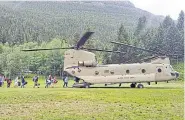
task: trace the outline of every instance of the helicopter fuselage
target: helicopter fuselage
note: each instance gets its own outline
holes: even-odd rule
[[[81,50],[67,50],[65,54],[64,67],[64,71],[65,71],[72,76],[74,76],[79,78],[83,80],[87,83],[93,84],[114,83],[130,83],[151,82],[156,82],[167,81],[175,79],[179,76],[177,72],[173,70],[172,66],[167,62],[161,63],[142,63],[122,64],[115,64],[103,65],[99,65],[96,63],[95,54],[93,53]]]
[[[167,81],[175,79],[178,77],[177,73],[172,69],[171,65],[167,64],[160,64],[142,63],[136,63],[132,64],[120,64],[102,65],[98,65],[95,67],[88,67],[74,66],[66,69],[64,70],[70,74],[70,75],[75,76],[84,80],[85,82],[93,84],[108,83],[131,83],[150,82],[154,82]]]

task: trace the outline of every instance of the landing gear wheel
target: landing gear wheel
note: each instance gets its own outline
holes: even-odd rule
[[[139,84],[138,83],[137,88],[144,88],[143,84]]]
[[[87,83],[85,84],[84,85],[85,88],[89,88],[91,86]]]
[[[135,88],[136,87],[136,83],[132,83],[130,86],[131,88]]]

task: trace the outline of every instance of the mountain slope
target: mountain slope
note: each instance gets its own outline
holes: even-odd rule
[[[137,24],[139,17],[146,16],[147,20],[147,27],[154,27],[158,26],[163,19],[163,17],[154,15],[146,11],[136,8],[133,4],[128,1],[110,2],[109,1],[105,2],[99,1],[101,2],[93,2],[89,1],[85,2],[66,2],[62,1],[52,2],[33,2],[24,1],[20,2],[0,2],[0,24],[1,28],[6,28],[1,30],[3,35],[7,31],[15,31],[7,33],[9,37],[7,40],[16,41],[15,39],[17,35],[22,36],[23,41],[48,41],[53,38],[58,36],[62,36],[68,39],[73,39],[74,34],[77,33],[81,34],[89,28],[96,33],[93,38],[103,41],[108,41],[116,39],[117,35],[117,31],[121,24],[123,23],[130,31],[134,30]]]

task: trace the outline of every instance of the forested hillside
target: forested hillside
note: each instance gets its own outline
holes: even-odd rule
[[[24,1],[20,2],[0,2],[0,74],[5,74],[6,76],[13,77],[22,74],[26,71],[31,71],[47,75],[51,73],[54,75],[58,74],[59,75],[63,67],[63,56],[64,50],[40,51],[27,53],[20,51],[23,49],[45,48],[64,47],[75,45],[85,31],[91,31],[95,32],[91,38],[85,43],[85,48],[98,48],[124,52],[126,54],[120,54],[99,52],[95,52],[98,59],[99,64],[128,63],[138,62],[145,57],[152,56],[154,54],[118,45],[111,44],[110,41],[114,41],[132,45],[160,53],[169,57],[172,63],[174,61],[183,62],[184,54],[184,11],[180,11],[179,16],[177,21],[175,21],[169,16],[162,17],[160,16],[156,16],[146,11],[137,8],[131,3],[127,1],[113,2],[63,2],[27,2]]]
[[[157,16],[150,13],[137,8],[131,3],[127,1],[113,2],[67,2],[62,1],[60,2],[35,2],[21,1],[19,2],[0,2],[0,32],[1,42],[3,43],[7,42],[11,44],[19,44],[30,41],[35,41],[40,42],[45,41],[49,41],[54,38],[58,37],[60,38],[64,38],[68,40],[73,39],[74,34],[79,34],[81,35],[88,29],[95,32],[94,38],[104,42],[114,40],[117,36],[117,31],[121,24],[124,24],[127,29],[132,33],[137,25],[137,22],[140,17],[145,16],[147,19],[147,27],[158,27],[160,23],[163,19],[163,17]]]

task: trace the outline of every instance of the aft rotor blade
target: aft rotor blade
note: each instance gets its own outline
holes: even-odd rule
[[[134,46],[122,43],[112,41],[111,43],[118,44],[118,45],[122,45],[133,48],[140,50],[142,50],[148,52],[155,53],[156,54],[165,55],[165,54],[158,52],[156,52],[152,50],[141,48]]]
[[[94,32],[86,32],[83,36],[82,38],[81,36],[81,38],[78,42],[76,46],[77,48],[78,49],[85,44],[85,43]]]
[[[180,57],[181,58],[182,56],[182,59],[184,55],[182,54],[167,54],[167,56],[174,57]]]
[[[70,47],[66,48],[50,48],[38,49],[30,49],[20,50],[23,51],[42,51],[49,50],[53,50],[66,49],[74,49],[74,47]]]
[[[155,52],[157,51],[147,49],[141,48],[134,46],[126,44],[113,41],[111,43],[122,45],[133,48],[140,50],[147,51],[145,52],[150,52],[158,55],[162,55],[165,56],[163,55],[173,57],[175,56],[179,56],[181,57],[184,55],[180,54],[166,54],[159,52]]]
[[[125,52],[118,51],[106,50],[100,49],[88,48],[81,48],[84,49],[88,50],[97,51],[108,52],[117,53],[121,53],[125,54]]]

